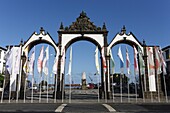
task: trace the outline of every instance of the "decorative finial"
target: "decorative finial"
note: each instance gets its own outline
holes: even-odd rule
[[[104,22],[103,25],[102,30],[106,30],[106,26]]]
[[[21,39],[20,44],[21,46],[23,43],[23,39]]]
[[[60,30],[63,30],[64,28],[62,21],[60,25]]]
[[[43,31],[45,31],[42,26],[40,29],[40,33],[42,34],[46,33]]]
[[[144,39],[143,40],[143,45],[146,45],[146,43]]]
[[[80,17],[86,17],[86,14],[83,10],[80,15]]]
[[[121,33],[124,34],[126,33],[126,28],[124,24],[122,30],[121,28]]]

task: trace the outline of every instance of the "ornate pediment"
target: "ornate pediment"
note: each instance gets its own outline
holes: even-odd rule
[[[107,31],[106,28],[105,23],[103,26],[101,30],[101,27],[97,27],[97,26],[92,23],[94,22],[91,22],[89,16],[88,18],[86,14],[83,10],[82,13],[80,15],[76,20],[76,21],[72,23],[69,27],[65,27],[64,29],[63,24],[61,24],[60,29],[60,31],[63,31],[70,32],[68,31],[73,32],[77,32],[75,31],[79,32],[84,31],[94,32],[103,31]]]

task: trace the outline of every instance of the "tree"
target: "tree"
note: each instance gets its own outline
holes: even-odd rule
[[[0,87],[4,87],[3,86],[4,77],[3,74],[0,74]]]

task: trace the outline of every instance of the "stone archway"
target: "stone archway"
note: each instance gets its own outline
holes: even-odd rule
[[[28,56],[29,51],[34,47],[32,46],[34,46],[41,43],[45,43],[50,44],[54,49],[56,53],[57,51],[57,45],[48,32],[46,34],[45,31],[41,26],[40,32],[38,35],[35,31],[25,43],[24,41],[24,44],[22,48],[23,52],[23,55],[24,53],[27,58]]]
[[[142,55],[143,53],[143,44],[139,41],[138,40],[132,32],[128,33],[127,35],[125,26],[123,26],[123,29],[122,27],[121,32],[116,34],[116,35],[113,39],[108,46],[107,51],[107,56],[110,58],[110,54],[109,52],[112,48],[113,47],[117,45],[118,44],[125,44],[129,45],[133,48],[134,45],[136,49],[137,47],[137,51],[139,51],[138,48],[140,49]],[[140,85],[144,83],[143,82],[142,80],[145,78],[141,78],[140,71],[139,69],[139,86],[142,87],[144,86]],[[142,92],[140,90],[139,95],[142,96]],[[109,65],[110,67],[110,63],[109,61],[110,59],[108,59]],[[139,64],[139,59],[138,61],[138,66]],[[109,74],[110,76],[110,71]],[[124,62],[125,64],[125,61]]]
[[[57,89],[61,89],[56,93],[58,94],[57,97],[62,98],[63,89],[60,88],[63,87],[63,79],[64,73],[61,72],[61,68],[64,68],[65,66],[66,65],[61,65],[61,60],[63,51],[67,51],[67,48],[72,44],[80,40],[85,40],[90,42],[99,47],[100,52],[102,47],[104,47],[105,52],[105,56],[106,56],[107,46],[107,36],[108,32],[106,28],[105,24],[103,24],[103,27],[98,27],[91,22],[90,19],[91,18],[88,18],[85,12],[82,12],[78,18],[77,18],[75,22],[74,22],[68,27],[64,27],[62,23],[61,24],[60,28],[58,32],[59,38],[59,48],[60,52],[58,72],[58,78],[57,83],[59,83],[57,87]],[[101,67],[101,72],[103,76],[103,71]],[[103,83],[103,80],[102,81]],[[103,90],[104,92],[104,89]]]
[[[143,86],[143,93],[144,91],[143,95],[141,89],[138,96],[145,98],[150,98],[152,95],[152,98],[156,99],[157,98],[163,98],[162,88],[161,87],[160,74],[157,74],[156,67],[156,55],[154,47],[157,47],[155,46],[150,46],[145,44],[145,41],[143,41],[143,44],[139,41],[138,40],[132,32],[131,31],[128,35],[126,32],[126,29],[124,25],[120,33],[117,34],[110,43],[107,48],[107,51],[108,63],[110,58],[109,51],[109,50],[113,47],[118,44],[127,44],[133,47],[134,45],[137,49],[138,53],[137,60],[138,58],[139,74],[139,82],[140,90]],[[149,70],[148,56],[148,52],[147,49],[150,48],[152,49],[152,53],[153,61],[154,65],[153,65],[155,72],[154,76],[151,78],[147,75],[149,75],[150,68]],[[144,75],[141,75],[140,65],[139,54],[140,53],[142,54],[142,58],[144,61],[145,68],[144,73]],[[155,86],[154,91],[151,91],[151,87],[153,86],[154,88]],[[108,65],[110,66],[109,62]],[[153,81],[150,80],[152,79]],[[110,76],[110,73],[109,74]],[[145,80],[147,81],[144,81]]]
[[[40,33],[39,34],[35,32],[31,35],[29,39],[25,42],[24,43],[22,47],[22,68],[20,69],[23,69],[24,63],[25,65],[26,60],[28,60],[28,54],[31,49],[36,45],[38,44],[45,43],[51,45],[54,49],[56,54],[57,51],[58,53],[58,44],[56,44],[56,43],[47,31],[47,34],[44,29],[41,26],[40,31]],[[22,71],[22,75],[23,75],[21,78],[21,87],[20,94],[20,98],[23,98],[24,94],[24,90],[25,84],[26,74]],[[56,79],[56,76],[55,77]]]

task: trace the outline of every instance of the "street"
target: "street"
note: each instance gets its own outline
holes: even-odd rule
[[[37,112],[46,113],[48,112],[49,113],[59,112],[64,113],[89,113],[104,113],[115,112],[119,112],[128,113],[126,112],[134,113],[138,113],[149,112],[147,113],[158,112],[165,113],[170,112],[170,108],[169,110],[170,104],[168,103],[141,103],[143,104],[133,103],[63,103],[24,103],[2,103],[4,104],[0,104],[0,112],[13,112],[18,113],[22,112],[31,113]]]

